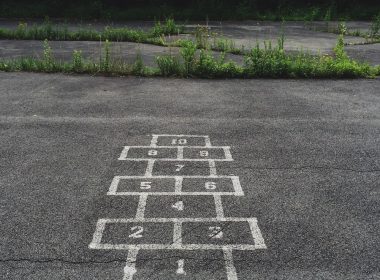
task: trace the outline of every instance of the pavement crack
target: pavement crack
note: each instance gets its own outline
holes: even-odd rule
[[[75,261],[69,260],[54,258],[38,259],[18,258],[11,258],[9,259],[0,259],[0,263],[16,263],[23,262],[39,264],[48,263],[59,263],[76,265],[89,264],[99,264],[118,263],[125,263],[127,259],[114,259],[106,261],[97,261],[93,260]]]

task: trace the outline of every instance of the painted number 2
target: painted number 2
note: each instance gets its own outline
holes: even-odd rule
[[[172,140],[171,144],[174,145],[186,145],[187,143],[187,139],[172,139]]]
[[[142,232],[143,234],[143,227],[141,226],[134,226],[131,228],[131,232],[133,232],[128,236],[131,238],[132,238],[136,239],[141,238],[143,237]]]

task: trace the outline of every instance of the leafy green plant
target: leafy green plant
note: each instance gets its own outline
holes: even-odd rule
[[[180,48],[180,53],[184,61],[185,65],[184,64],[185,73],[187,74],[191,73],[192,70],[195,62],[195,55],[197,48],[196,44],[194,42],[190,41],[185,41],[183,44],[181,50]]]
[[[133,65],[132,73],[136,75],[143,75],[144,73],[144,65],[142,57],[140,50],[137,51],[137,52],[135,61]]]
[[[161,56],[157,56],[156,58],[156,62],[158,66],[160,74],[164,76],[174,76],[172,75],[182,76],[183,70],[182,66],[179,61],[178,57],[175,57],[171,55],[165,55]]]
[[[47,39],[45,39],[43,45],[43,64],[46,70],[52,71],[54,67],[54,59],[52,54],[52,50]]]
[[[369,35],[371,38],[375,38],[378,34],[379,36],[380,26],[380,12],[374,19],[372,23],[370,29],[370,33]]]
[[[104,44],[104,59],[101,60],[100,65],[101,70],[105,72],[109,72],[110,68],[111,60],[111,53],[110,49],[111,45],[109,41],[107,39]]]
[[[208,40],[209,34],[208,29],[206,26],[202,26],[198,25],[195,30],[195,34],[194,32],[197,47],[201,49],[207,49],[208,47]]]
[[[73,51],[72,64],[73,68],[72,66],[74,72],[81,72],[83,68],[83,62],[82,51],[80,50],[75,50]]]
[[[347,34],[347,27],[345,23],[346,22],[339,22],[338,27],[338,31],[337,29],[338,34],[345,35]]]

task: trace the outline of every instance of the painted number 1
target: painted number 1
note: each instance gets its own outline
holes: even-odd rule
[[[184,259],[179,259],[177,262],[178,267],[177,268],[176,274],[177,272],[177,274],[186,275],[186,272],[184,270]]]

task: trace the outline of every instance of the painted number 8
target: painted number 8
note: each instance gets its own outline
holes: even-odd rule
[[[157,150],[149,150],[148,153],[149,156],[156,156],[157,154]]]
[[[203,157],[208,157],[209,154],[208,151],[200,151],[200,156]]]
[[[205,188],[208,190],[215,190],[216,188],[216,183],[214,182],[206,182],[205,184]]]

